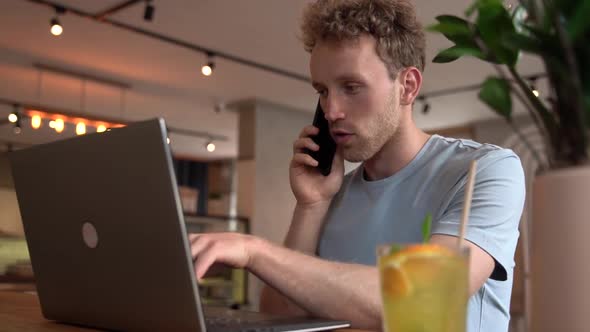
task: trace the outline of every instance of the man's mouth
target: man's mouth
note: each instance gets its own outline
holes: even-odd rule
[[[347,142],[352,138],[354,134],[351,132],[345,130],[337,129],[338,130],[333,130],[332,135],[335,141],[338,145],[343,144]]]

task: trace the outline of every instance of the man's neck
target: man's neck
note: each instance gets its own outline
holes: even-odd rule
[[[400,124],[397,134],[388,141],[378,153],[364,163],[364,172],[366,180],[373,181],[383,179],[391,176],[406,166],[413,160],[423,147],[430,137],[430,136],[415,126],[412,120],[410,123]]]

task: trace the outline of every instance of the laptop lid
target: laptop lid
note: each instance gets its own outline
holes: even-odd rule
[[[85,135],[13,152],[9,155],[19,204],[43,313],[48,319],[103,328],[140,331],[155,330],[204,331],[205,327],[190,255],[183,216],[173,171],[171,153],[166,143],[166,128],[163,119],[153,119],[98,134]]]
[[[89,134],[13,152],[9,155],[19,205],[43,314],[47,319],[99,328],[136,331],[158,331],[316,331],[348,327],[350,322],[316,319],[282,317],[246,312],[207,310],[217,314],[216,321],[222,316],[221,324],[206,324],[194,272],[182,209],[176,184],[164,119],[152,119],[98,134]],[[238,323],[233,326],[228,318]]]

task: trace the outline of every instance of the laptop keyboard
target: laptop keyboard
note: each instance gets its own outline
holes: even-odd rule
[[[274,330],[271,323],[274,317],[259,313],[241,310],[235,310],[217,307],[205,307],[205,320],[208,330],[215,331],[220,331],[227,330],[249,332],[270,332]]]

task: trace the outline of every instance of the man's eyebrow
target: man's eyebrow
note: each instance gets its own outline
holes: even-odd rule
[[[362,81],[363,77],[358,75],[352,74],[344,74],[336,78],[336,81],[340,82],[347,81]],[[321,83],[314,81],[313,80],[311,84],[315,89],[319,89],[325,87],[325,85]]]
[[[363,80],[363,77],[358,75],[352,74],[344,74],[336,78],[337,81],[356,81]]]

